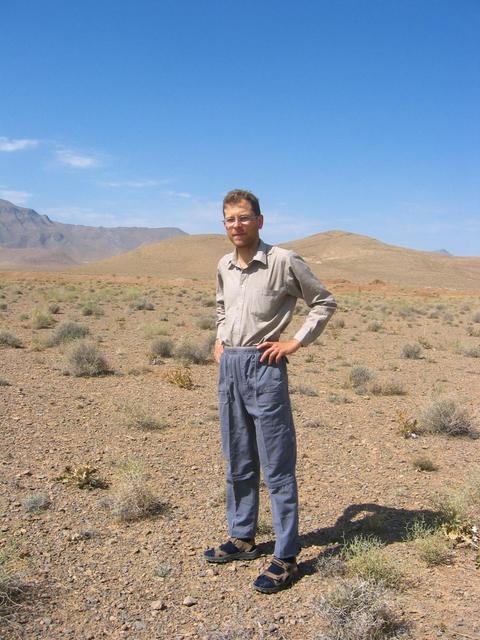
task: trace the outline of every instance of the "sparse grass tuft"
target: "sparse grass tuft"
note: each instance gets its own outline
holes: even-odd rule
[[[98,317],[104,314],[104,312],[97,302],[93,301],[89,301],[81,306],[81,312],[83,316],[93,316]]]
[[[436,525],[432,526],[427,525],[424,520],[419,519],[414,521],[408,531],[408,537],[413,543],[415,549],[419,557],[429,566],[433,566],[450,563],[452,559],[452,543],[445,534],[445,532]]]
[[[401,356],[407,359],[421,359],[422,349],[419,343],[412,343],[410,344],[406,344],[402,347]]]
[[[383,327],[382,323],[381,322],[377,320],[373,320],[368,324],[367,329],[368,331],[373,332],[380,332]]]
[[[357,536],[346,543],[340,553],[340,557],[344,561],[347,574],[360,577],[365,580],[379,582],[390,587],[398,587],[402,578],[402,574],[400,570],[388,556],[384,545],[379,539],[372,536],[367,537]]]
[[[428,472],[433,472],[438,470],[438,466],[431,460],[426,456],[420,456],[415,458],[413,462],[413,467],[419,471]]]
[[[318,392],[310,387],[307,386],[302,384],[298,384],[291,387],[290,392],[290,394],[296,394],[303,395],[311,397],[316,397],[318,396]]]
[[[94,343],[81,342],[72,348],[67,357],[67,364],[66,373],[78,377],[86,377],[102,375],[112,372],[105,358]]]
[[[120,476],[110,502],[108,505],[115,518],[121,522],[132,522],[155,516],[163,510],[164,506],[148,485],[145,474],[140,466],[136,463],[130,462],[123,467],[120,472]]]
[[[124,409],[127,415],[127,425],[130,427],[146,431],[158,431],[163,429],[168,425],[165,421],[151,415],[143,408],[137,408],[125,407]]]
[[[181,388],[188,389],[192,389],[194,385],[191,373],[187,366],[182,368],[172,369],[164,372],[163,376],[166,381],[177,386]]]
[[[433,506],[440,514],[443,530],[456,541],[464,541],[478,548],[479,541],[480,519],[480,474],[477,473],[470,482],[466,483],[457,489],[439,493],[433,497],[432,502]]]
[[[6,331],[0,331],[0,347],[22,348],[22,344],[20,340],[15,336],[11,333]]]
[[[451,436],[458,436],[477,437],[477,432],[474,428],[472,419],[467,409],[461,406],[458,401],[452,398],[446,398],[442,399],[434,400],[424,409],[420,422],[421,427],[423,431]]]
[[[49,313],[55,315],[59,313],[60,311],[60,306],[58,303],[54,302],[50,302],[48,305],[47,309]]]
[[[328,593],[317,601],[316,608],[326,622],[326,630],[317,636],[317,640],[384,640],[405,637],[408,632],[409,626],[397,613],[387,599],[384,585],[360,578],[355,578],[347,580],[342,580]]]
[[[303,423],[303,427],[308,428],[319,429],[323,429],[328,428],[328,426],[324,419],[313,419],[311,420],[307,420]]]
[[[466,330],[467,334],[472,337],[479,338],[480,338],[480,327],[468,326]]]
[[[32,316],[32,327],[35,329],[43,329],[50,328],[54,325],[55,321],[51,313],[35,310]]]
[[[1,378],[0,376],[0,387],[11,386],[11,383],[7,380],[5,378]]]

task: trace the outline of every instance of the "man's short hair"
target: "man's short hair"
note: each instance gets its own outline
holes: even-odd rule
[[[238,189],[235,189],[228,192],[224,198],[223,203],[223,212],[225,212],[225,206],[231,204],[236,204],[243,200],[245,200],[249,202],[254,213],[257,216],[261,215],[260,204],[258,199],[251,191]]]

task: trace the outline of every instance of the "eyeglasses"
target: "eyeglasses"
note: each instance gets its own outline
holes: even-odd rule
[[[252,222],[258,218],[258,216],[254,215],[253,216],[249,215],[243,215],[236,217],[228,217],[223,219],[223,223],[228,229],[238,223],[242,225],[246,225]]]

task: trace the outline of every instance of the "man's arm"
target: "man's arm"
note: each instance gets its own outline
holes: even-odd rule
[[[284,357],[295,352],[302,346],[308,345],[320,335],[325,328],[330,318],[336,310],[336,303],[331,293],[327,291],[323,285],[313,273],[301,257],[297,254],[292,252],[289,257],[286,274],[287,286],[288,293],[297,298],[302,298],[311,309],[302,326],[291,340],[274,342],[268,341],[259,344],[257,348],[263,350],[260,362],[268,361],[268,364],[277,363]]]
[[[222,329],[225,322],[225,311],[223,287],[223,280],[219,270],[217,270],[216,289],[216,317],[217,335],[214,347],[214,351],[213,355],[216,362],[219,363],[221,355],[223,352],[223,348]]]

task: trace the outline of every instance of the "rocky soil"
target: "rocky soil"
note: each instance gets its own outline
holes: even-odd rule
[[[177,386],[186,363],[178,358],[148,356],[154,339],[169,337],[176,348],[186,340],[203,347],[211,336],[214,294],[212,282],[35,275],[0,274],[0,336],[7,331],[22,342],[23,349],[0,344],[0,413],[1,445],[0,547],[16,567],[22,583],[22,597],[3,611],[0,638],[49,639],[148,638],[228,640],[256,638],[316,639],[326,626],[317,604],[341,579],[317,571],[317,558],[356,535],[376,536],[403,577],[389,597],[418,640],[480,638],[480,586],[477,553],[467,539],[457,539],[448,562],[428,567],[408,536],[408,528],[420,517],[429,520],[439,509],[431,503],[434,494],[458,492],[480,472],[480,439],[420,433],[422,411],[431,401],[452,396],[471,416],[473,426],[480,429],[480,304],[476,296],[445,291],[393,289],[381,284],[363,287],[329,282],[340,308],[323,337],[290,358],[289,373],[297,432],[302,545],[299,578],[291,588],[272,597],[256,593],[250,585],[267,561],[273,547],[268,497],[263,486],[258,539],[264,555],[254,562],[211,567],[202,560],[203,549],[225,539],[223,461],[221,457],[216,399],[216,364],[188,364],[193,388]],[[73,343],[47,346],[57,327],[69,319],[85,327],[110,365],[110,374],[91,377],[64,375]],[[115,506],[125,493],[125,482],[156,497],[155,505],[140,520],[124,521]],[[370,383],[359,389],[347,385],[354,366],[368,367],[379,383],[391,382],[404,389],[404,395],[375,394]],[[419,358],[402,358],[404,346],[420,344]],[[47,328],[37,328],[49,305],[52,312]],[[300,304],[291,331],[301,323],[306,309]],[[428,459],[437,470],[419,470],[419,458]],[[408,424],[415,437],[405,437]]]

